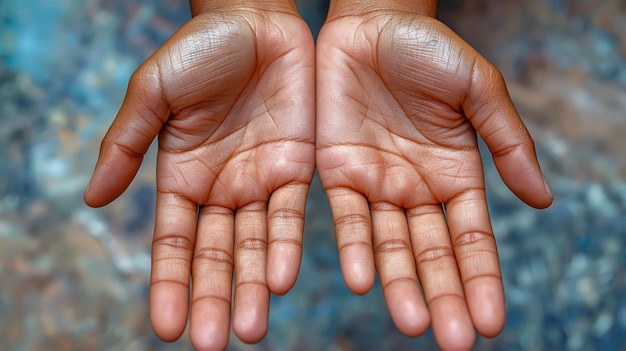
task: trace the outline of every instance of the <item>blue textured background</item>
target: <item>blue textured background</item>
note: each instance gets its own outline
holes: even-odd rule
[[[154,200],[154,153],[150,154],[132,186],[124,196],[103,210],[87,209],[80,198],[94,164],[100,139],[117,111],[132,71],[189,17],[188,6],[181,1],[65,0],[1,1],[0,10],[0,350],[191,350],[186,336],[174,344],[159,343],[148,326],[147,289]],[[440,2],[440,18],[502,69],[513,98],[536,141],[538,154],[557,199],[551,208],[540,212],[526,207],[508,192],[485,154],[485,168],[490,208],[498,241],[507,297],[508,318],[504,333],[492,340],[478,339],[476,350],[626,350],[626,63],[626,4],[620,0],[592,1],[531,0],[520,2],[472,0]],[[272,299],[270,330],[262,344],[249,346],[231,338],[231,350],[373,350],[436,349],[432,335],[410,340],[396,331],[389,318],[378,286],[363,298],[352,295],[345,287],[340,273],[327,200],[316,178],[308,201],[305,250],[299,281],[287,296]],[[327,5],[322,0],[297,2],[315,33],[321,25]]]

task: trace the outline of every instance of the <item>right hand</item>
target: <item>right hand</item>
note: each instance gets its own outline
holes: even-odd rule
[[[317,40],[317,168],[332,209],[342,269],[347,286],[360,295],[372,287],[376,268],[391,316],[399,330],[410,336],[421,335],[431,323],[436,339],[443,350],[464,350],[473,347],[476,330],[486,336],[497,336],[505,322],[505,303],[496,245],[487,207],[481,158],[478,148],[477,132],[483,137],[506,184],[525,202],[539,208],[547,207],[553,200],[541,174],[531,138],[515,110],[499,71],[442,23],[431,17],[407,11],[383,11],[378,9],[328,18]]]

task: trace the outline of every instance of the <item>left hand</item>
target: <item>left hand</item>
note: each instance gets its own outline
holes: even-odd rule
[[[181,337],[190,314],[190,339],[198,350],[226,349],[228,343],[232,307],[234,332],[245,342],[258,342],[267,332],[270,293],[285,294],[295,282],[300,265],[305,203],[314,168],[314,44],[310,31],[293,6],[278,11],[253,8],[244,2],[199,14],[184,26],[137,70],[130,82],[125,101],[102,143],[100,154],[85,200],[90,206],[104,206],[121,194],[132,180],[150,144],[158,133],[156,222],[152,251],[150,306],[153,328],[160,338],[171,341]],[[235,278],[234,301],[231,308],[233,274]],[[190,275],[193,281],[190,303]]]

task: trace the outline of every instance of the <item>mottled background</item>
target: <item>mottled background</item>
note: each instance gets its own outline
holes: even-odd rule
[[[99,142],[119,107],[129,76],[140,63],[190,17],[184,0],[127,1],[123,0],[1,0],[0,13],[0,350],[191,350],[187,335],[174,345],[158,342],[148,323],[147,296],[154,200],[154,152],[148,157],[137,179],[123,197],[104,209],[87,209],[80,198],[96,159]],[[493,340],[478,339],[476,350],[626,350],[626,2],[622,0],[529,0],[525,1],[453,0],[440,2],[440,17],[503,71],[512,96],[536,140],[539,157],[557,198],[549,210],[539,211],[528,208],[507,191],[486,155],[485,166],[491,213],[500,251],[507,296],[508,314],[505,331]],[[353,296],[345,287],[340,274],[327,201],[316,178],[308,201],[305,252],[299,281],[290,295],[272,300],[269,334],[261,344],[247,347],[232,337],[231,350],[374,350],[435,349],[432,333],[417,339],[404,338],[393,328],[378,287],[365,297]],[[314,31],[320,27],[327,5],[322,1],[302,1],[298,3]]]

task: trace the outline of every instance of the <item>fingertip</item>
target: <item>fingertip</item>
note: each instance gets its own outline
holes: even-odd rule
[[[509,188],[526,204],[536,209],[544,209],[549,207],[553,203],[554,198],[550,189],[546,181],[541,174],[534,177],[530,177],[535,179],[539,178],[539,180],[531,181],[530,180],[521,182],[517,185],[510,185]]]
[[[551,188],[548,183],[544,176],[543,181],[543,182],[545,194],[541,202],[537,203],[534,207],[538,209],[544,209],[548,207],[553,203],[554,197]]]
[[[180,295],[178,291],[166,290],[164,286],[152,285],[150,293],[150,317],[153,330],[160,339],[166,342],[173,342],[179,339],[184,332],[187,320],[188,302],[187,294]]]
[[[520,199],[529,206],[539,209],[547,208],[553,201],[553,197],[551,189],[543,175],[533,147],[527,147],[521,146],[500,155],[494,155],[493,159],[497,169],[503,180],[509,189]]]
[[[157,316],[151,318],[151,322],[153,330],[156,336],[161,340],[165,342],[174,342],[178,340],[182,335],[184,333],[185,325],[181,326],[174,325],[176,323],[167,322],[167,318],[155,317]]]
[[[109,204],[115,200],[121,193],[116,195],[103,193],[97,186],[92,186],[92,183],[97,183],[92,177],[83,194],[83,200],[86,205],[93,208],[98,208],[103,207]]]
[[[275,295],[278,296],[283,296],[287,294],[291,289],[293,286],[295,282],[293,283],[283,280],[279,278],[271,279],[272,275],[268,275],[268,287],[271,292]]]
[[[203,330],[198,330],[190,333],[190,340],[194,350],[201,351],[226,350],[229,342],[228,332],[226,338],[217,336],[209,331]]]
[[[534,175],[529,176],[527,181],[523,181],[517,186],[512,185],[508,187],[526,204],[536,209],[544,209],[549,207],[552,203],[554,199],[552,192],[546,180],[537,166],[537,169]]]
[[[300,245],[295,245],[292,243],[272,243],[268,249],[268,259],[266,275],[267,279],[267,285],[271,292],[279,296],[285,295],[294,285],[297,279],[299,273],[301,258],[301,253],[302,249]]]
[[[274,294],[278,296],[282,296],[288,293],[295,284],[299,270],[299,264],[296,266],[289,266],[285,263],[268,264],[267,275],[267,282],[269,290]]]
[[[356,253],[352,254],[353,259],[349,259],[347,258],[343,259],[341,265],[345,282],[348,288],[354,293],[358,295],[364,295],[368,293],[374,285],[375,279],[375,272],[373,262],[373,258],[370,260],[364,258],[372,253],[367,252],[360,256]]]
[[[443,297],[432,302],[430,306],[432,321],[433,331],[438,344],[442,350],[449,350],[453,351],[460,350],[471,350],[476,341],[476,334],[465,303],[464,299],[450,296],[448,297]]]
[[[481,335],[488,338],[492,338],[498,335],[504,327],[506,317],[505,308],[505,300],[502,285],[499,279],[493,278],[492,281],[484,281],[489,278],[485,278],[472,281],[465,285],[465,290],[468,302],[468,306],[474,326]]]
[[[264,338],[267,333],[267,321],[263,325],[257,325],[247,324],[249,325],[239,324],[236,328],[234,323],[233,325],[233,329],[238,338],[243,342],[249,344],[254,344],[260,342]]]
[[[88,192],[86,191],[83,196],[83,200],[86,205],[93,208],[98,208],[106,206],[112,202],[123,193],[123,191],[116,195],[102,195],[100,191],[92,191]]]
[[[472,329],[471,333],[466,333],[462,336],[457,336],[444,340],[436,339],[442,350],[453,351],[467,351],[473,349],[476,341],[476,334]]]
[[[269,290],[256,283],[251,283],[238,286],[235,292],[234,309],[232,326],[233,330],[239,339],[245,343],[252,344],[259,342],[265,337],[268,329],[269,305]]]
[[[87,185],[83,194],[83,201],[87,206],[92,207],[99,207],[92,197],[90,189],[91,189],[91,185],[92,181],[91,178],[89,182]]]
[[[341,268],[345,283],[352,292],[358,295],[363,295],[369,292],[373,286],[375,281],[375,273],[374,258],[371,246],[367,243],[355,241],[341,246],[339,251]]]
[[[107,160],[99,161],[83,195],[84,202],[91,207],[101,207],[106,206],[122,194],[127,188],[137,173],[142,162],[142,158],[133,160],[129,160],[123,155],[113,152],[109,152],[107,156]]]
[[[430,324],[430,319],[428,313],[424,314],[426,315],[415,316],[412,318],[406,318],[401,322],[394,322],[399,331],[408,337],[413,338],[418,337],[422,335],[427,331]]]
[[[502,317],[494,314],[493,319],[485,321],[479,321],[475,322],[476,329],[480,335],[486,338],[495,338],[501,333],[504,328],[505,324],[505,319],[503,314]]]
[[[228,347],[230,330],[230,305],[216,306],[207,302],[210,300],[199,300],[193,308],[191,314],[190,333],[189,337],[194,349],[199,351],[220,350],[224,350]]]
[[[83,194],[83,200],[87,206],[94,208],[102,207],[110,203],[113,199],[109,200],[108,196],[103,196],[103,194],[99,194],[98,184],[101,178],[99,169],[97,165],[87,185]]]
[[[267,333],[268,329],[268,312],[264,313],[258,309],[247,311],[245,315],[236,312],[233,321],[233,330],[239,339],[245,343],[252,344],[257,343],[263,339]]]
[[[539,201],[532,201],[526,202],[528,205],[536,209],[541,210],[550,207],[553,202],[553,198],[551,197],[545,197]]]
[[[404,281],[398,281],[389,286],[385,292],[385,299],[387,303],[390,314],[398,330],[408,337],[417,337],[423,334],[428,328],[431,322],[430,315],[428,310],[422,297],[416,282],[406,280]]]
[[[182,335],[182,333],[178,333],[178,331],[172,330],[166,330],[155,325],[155,323],[152,323],[152,327],[155,334],[161,341],[168,343],[172,343],[177,341]]]

